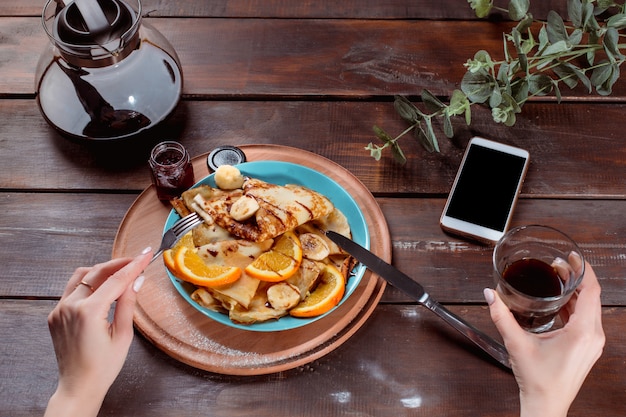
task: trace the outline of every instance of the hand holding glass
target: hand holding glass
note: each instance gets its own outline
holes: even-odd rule
[[[552,328],[559,310],[565,305],[581,282],[584,272],[584,259],[581,251],[573,240],[563,233],[551,227],[536,225],[513,228],[496,244],[493,254],[494,278],[499,295],[512,312],[521,327],[532,332],[543,332]]]

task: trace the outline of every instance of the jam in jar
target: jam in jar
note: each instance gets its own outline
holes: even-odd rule
[[[193,167],[188,152],[180,143],[172,141],[166,141],[158,144],[152,149],[150,156],[149,163],[151,170],[153,184],[156,186],[157,196],[161,201],[167,201],[180,196],[182,192],[190,188],[195,182]]]

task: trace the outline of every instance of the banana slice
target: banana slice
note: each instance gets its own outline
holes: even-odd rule
[[[239,169],[233,166],[229,165],[220,165],[215,172],[214,179],[218,188],[222,190],[234,190],[242,187],[244,182],[244,178]]]
[[[254,197],[247,195],[243,195],[232,204],[229,214],[235,220],[241,222],[246,220],[253,216],[259,209],[260,206]]]
[[[314,233],[304,233],[299,236],[303,252],[303,257],[312,260],[317,261],[321,261],[329,256],[330,251],[328,246],[322,237]]]
[[[267,300],[274,309],[279,310],[288,310],[296,306],[300,302],[301,298],[299,289],[293,285],[282,281],[281,283],[275,284],[268,288],[267,293]]]

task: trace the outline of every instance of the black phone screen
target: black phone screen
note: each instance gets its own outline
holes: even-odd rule
[[[516,196],[517,188],[524,171],[525,158],[481,146],[472,145],[469,150],[447,210],[447,216],[481,226],[500,231],[504,231],[509,213]]]

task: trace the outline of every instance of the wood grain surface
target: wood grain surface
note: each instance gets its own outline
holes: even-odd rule
[[[467,2],[454,0],[360,0],[305,2],[242,0],[143,1],[144,22],[160,30],[178,52],[185,79],[182,100],[173,115],[147,138],[117,146],[97,146],[69,141],[47,125],[37,109],[34,79],[39,55],[50,45],[40,21],[42,0],[0,1],[0,147],[0,237],[0,333],[0,416],[41,416],[56,383],[57,367],[45,320],[75,268],[109,260],[123,217],[150,182],[146,161],[151,145],[168,138],[180,141],[196,157],[220,145],[289,145],[325,158],[347,170],[370,191],[387,222],[392,263],[411,276],[445,306],[498,339],[483,299],[482,288],[492,285],[489,248],[443,233],[437,223],[467,142],[474,134],[529,149],[532,161],[513,224],[546,223],[568,232],[580,245],[601,281],[606,348],[570,410],[569,417],[626,416],[626,274],[626,184],[626,151],[622,118],[626,109],[626,82],[620,78],[611,96],[601,97],[579,89],[563,91],[563,103],[550,96],[527,102],[512,128],[494,122],[487,108],[473,106],[471,126],[455,121],[455,139],[440,138],[441,154],[428,154],[410,137],[401,141],[409,162],[399,167],[387,154],[375,162],[363,147],[377,141],[371,126],[378,125],[395,135],[407,128],[392,107],[393,94],[404,94],[420,105],[419,92],[425,87],[446,101],[461,82],[465,62],[481,49],[502,57],[502,34],[515,25],[497,10],[486,19],[476,19]],[[370,315],[348,339],[311,361],[264,375],[225,375],[191,366],[169,355],[138,331],[125,366],[106,399],[100,415],[131,416],[421,416],[517,416],[519,395],[513,376],[498,368],[439,320],[389,285]],[[566,14],[567,1],[535,0],[530,7],[534,17],[545,17],[552,8]],[[494,1],[504,8],[508,1]]]

